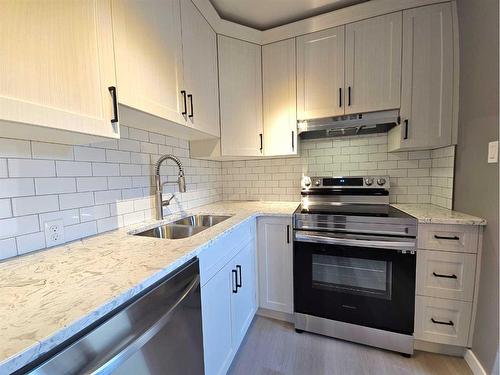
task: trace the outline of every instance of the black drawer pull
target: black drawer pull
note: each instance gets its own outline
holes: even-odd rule
[[[184,110],[180,113],[183,115],[187,115],[187,101],[186,92],[185,90],[181,90],[181,93],[183,97]]]
[[[454,274],[450,275],[440,274],[433,272],[433,276],[443,278],[457,279],[457,276]]]
[[[351,106],[351,88],[349,85],[348,90],[348,106]]]
[[[294,131],[290,132],[292,133],[292,141],[291,143],[292,147],[292,151],[296,150],[295,149],[295,136]]]
[[[342,105],[342,88],[339,88],[339,106],[341,109]]]
[[[443,325],[454,326],[454,324],[451,320],[447,322],[440,321],[436,320],[433,318],[431,318],[431,321],[435,324],[439,324]]]
[[[260,149],[259,149],[261,153],[263,150],[263,134],[261,133],[259,134],[260,140]]]
[[[435,240],[436,239],[447,240],[460,240],[460,238],[456,236],[444,236],[434,235]]]
[[[190,118],[193,118],[194,117],[193,102],[193,96],[192,94],[188,94],[187,97],[189,99],[190,103],[190,109],[191,113],[187,116]]]
[[[239,275],[239,283],[237,278],[236,283],[237,288],[241,288],[242,286],[242,270],[241,265],[237,265],[236,268],[237,268],[237,272]]]
[[[237,293],[238,291],[237,273],[237,271],[233,269],[232,271],[232,275],[234,276],[233,278],[235,287],[233,287],[232,291],[233,293]]]
[[[289,245],[290,241],[290,225],[287,225],[286,230],[286,241]]]
[[[109,86],[108,89],[112,97],[113,103],[113,108],[114,116],[111,120],[111,123],[115,124],[116,123],[119,121],[118,116],[118,107],[116,91],[116,87],[114,86]]]
[[[404,135],[404,140],[407,140],[408,138],[409,125],[409,121],[410,120],[406,119],[404,121],[405,128]]]

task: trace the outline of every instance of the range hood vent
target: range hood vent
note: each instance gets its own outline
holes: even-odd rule
[[[298,121],[298,133],[301,139],[313,139],[370,134],[379,133],[385,133],[400,123],[399,110],[392,110],[390,111],[383,111],[348,115],[308,120]]]

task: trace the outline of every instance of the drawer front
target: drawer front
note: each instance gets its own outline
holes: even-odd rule
[[[200,281],[202,286],[207,282],[221,269],[247,244],[255,238],[255,219],[241,224],[218,239],[214,241],[200,252],[198,256],[200,264]]]
[[[472,253],[477,253],[479,228],[478,226],[464,225],[451,225],[419,224],[418,229],[418,248],[422,249]]]
[[[441,251],[417,250],[417,272],[416,289],[418,295],[433,297],[438,297],[466,301],[472,301],[473,297],[474,287],[476,258],[475,254],[445,252]]]
[[[461,346],[466,346],[467,342],[470,323],[472,306],[472,302],[455,301],[429,297],[417,296],[416,299],[415,322],[415,338],[421,340],[438,343]]]

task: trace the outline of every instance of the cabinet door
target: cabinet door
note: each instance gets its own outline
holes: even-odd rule
[[[256,311],[256,291],[255,268],[255,244],[252,240],[244,247],[232,261],[232,269],[236,270],[234,282],[238,284],[237,292],[231,294],[231,304],[232,326],[233,344],[235,348],[238,348],[246,333],[251,323]]]
[[[108,87],[116,85],[114,65],[111,13],[110,1],[36,1],[2,0],[0,4],[1,21],[0,26],[0,119],[15,122],[106,137],[118,137],[118,128],[112,126],[111,120],[114,116],[113,100]],[[1,133],[6,136],[18,125],[6,123]],[[25,138],[34,135],[26,133]]]
[[[346,27],[346,110],[347,114],[400,108],[401,70],[402,12],[393,13],[349,24]]]
[[[185,118],[182,114],[186,110],[182,93],[183,85],[182,47],[179,0],[151,1],[123,0],[113,0],[113,19],[117,77],[119,94],[118,98],[120,103],[139,110],[180,124],[185,124]]]
[[[345,99],[344,80],[344,26],[338,27],[301,36],[296,39],[297,49],[297,119],[302,120],[340,115],[344,114]]]
[[[266,156],[289,155],[293,155],[297,153],[297,145],[296,94],[295,41],[293,38],[283,41],[262,46],[263,108],[264,142],[264,153]]]
[[[452,125],[453,70],[453,37],[451,3],[444,3],[435,5],[408,10],[403,13],[403,68],[402,83],[401,116],[403,122],[401,132],[401,148],[430,148],[451,145]]]
[[[220,91],[221,129],[221,147],[223,156],[262,156],[262,92],[261,69],[261,46],[228,37],[219,35],[218,39]]]
[[[181,7],[182,30],[183,52],[184,80],[188,95],[187,101],[188,107],[188,124],[196,129],[215,136],[220,137],[218,80],[217,63],[217,47],[216,34],[198,10],[190,0],[181,0]]]
[[[257,229],[258,245],[259,305],[264,308],[291,314],[293,313],[293,259],[291,233],[291,220],[288,218],[264,218],[259,220]]]
[[[224,374],[228,368],[233,357],[233,349],[231,321],[231,293],[232,287],[231,268],[232,264],[230,263],[221,270],[201,288],[202,308],[203,341],[204,351],[205,373],[209,375]]]

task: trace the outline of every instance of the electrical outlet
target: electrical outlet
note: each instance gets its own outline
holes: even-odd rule
[[[488,149],[488,163],[497,163],[498,161],[498,150],[499,142],[497,141],[493,141],[495,142],[489,142]]]
[[[45,222],[45,232],[46,246],[51,247],[65,242],[64,237],[64,224],[63,220],[54,220],[56,221]]]

